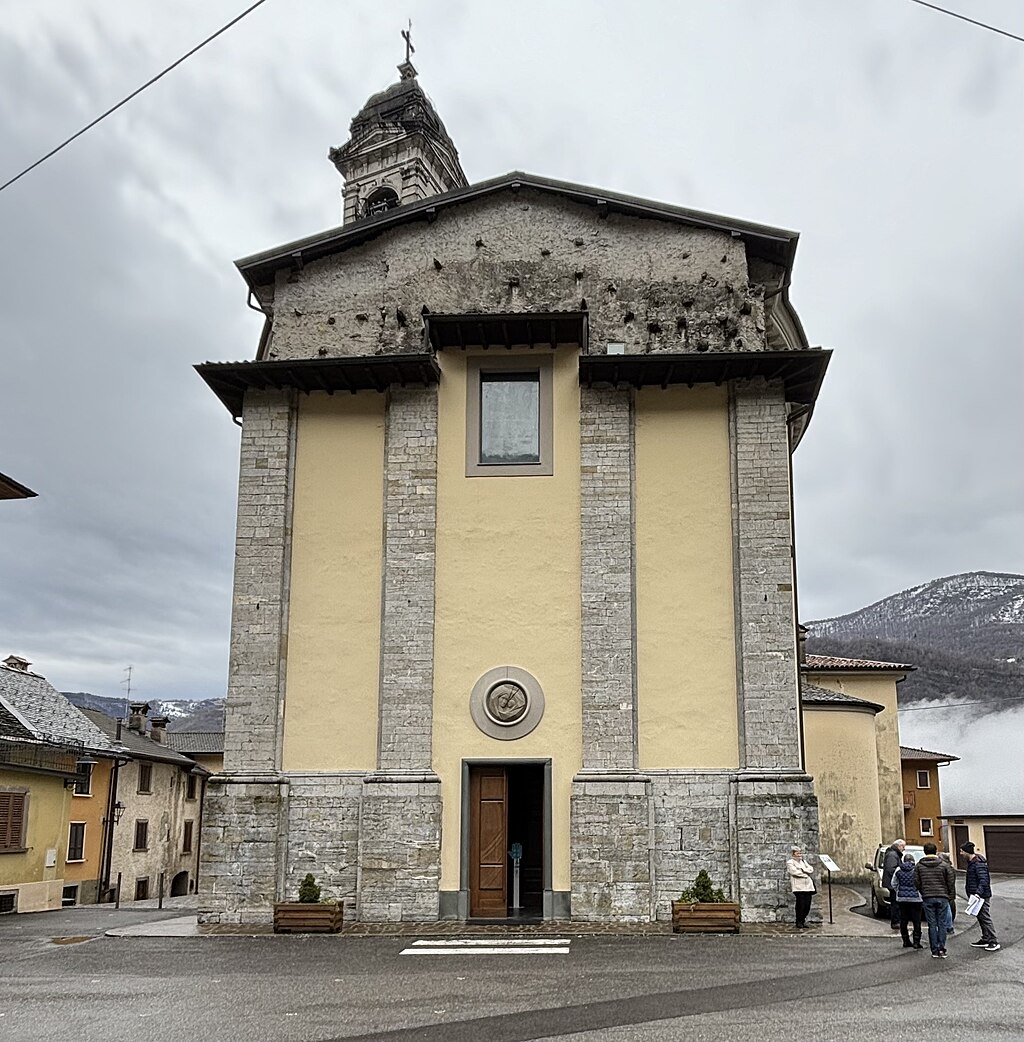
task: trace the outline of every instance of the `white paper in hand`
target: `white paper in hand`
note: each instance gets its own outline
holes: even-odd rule
[[[965,910],[968,915],[977,916],[984,904],[984,900],[979,894],[974,894],[969,897]]]

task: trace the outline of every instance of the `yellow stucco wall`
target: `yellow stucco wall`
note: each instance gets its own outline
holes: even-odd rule
[[[635,460],[638,718],[640,768],[730,768],[738,766],[737,694],[736,687],[730,458],[727,393],[725,388],[642,389],[635,398]]]
[[[355,395],[313,394],[300,400],[296,446],[292,550],[288,632],[287,700],[284,723],[283,766],[285,770],[373,769],[376,765],[378,702],[385,396],[368,392]]]
[[[803,712],[806,770],[813,778],[819,809],[820,851],[830,855],[843,871],[834,877],[848,880],[868,877],[865,864],[872,861],[882,834],[881,825],[874,714],[870,711],[821,707],[806,705]]]
[[[551,477],[465,477],[466,359],[462,353],[446,352],[438,357],[443,373],[439,389],[433,766],[441,778],[444,809],[442,836],[442,890],[459,889],[461,758],[552,758],[552,883],[555,890],[569,890],[569,801],[572,777],[582,762],[582,733],[580,681],[580,539],[579,390],[576,351],[560,349],[553,355],[554,473]],[[476,728],[469,713],[470,690],[484,672],[507,664],[527,669],[541,683],[547,705],[543,719],[530,735],[510,743],[490,738]]]
[[[17,912],[41,911],[60,907],[64,877],[70,791],[64,788],[63,779],[34,773],[3,770],[0,774],[0,786],[6,789],[28,790],[28,819],[26,835],[27,850],[23,853],[7,853],[0,855],[0,888],[18,890]],[[47,851],[56,851],[55,865],[46,867]]]
[[[826,689],[838,691],[885,707],[875,718],[876,760],[878,775],[881,832],[878,842],[891,843],[894,839],[903,837],[904,824],[902,779],[896,683],[906,675],[902,673],[875,674],[829,673],[808,672],[807,678],[809,683]]]

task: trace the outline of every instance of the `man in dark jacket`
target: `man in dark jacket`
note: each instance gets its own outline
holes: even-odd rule
[[[915,870],[915,880],[917,888],[923,899],[923,910],[927,920],[930,947],[933,958],[946,958],[946,915],[956,897],[955,884],[955,871],[952,866],[936,856],[937,848],[934,843],[925,843],[924,848],[925,856],[918,861]]]
[[[893,930],[900,930],[900,915],[897,895],[892,887],[892,876],[901,864],[906,841],[902,838],[894,841],[887,849],[884,856],[882,868],[882,887],[889,890],[890,925]]]
[[[998,942],[990,912],[990,900],[992,895],[989,870],[986,859],[977,852],[973,842],[967,842],[961,845],[960,850],[968,858],[967,873],[965,888],[968,897],[975,894],[985,900],[977,915],[978,924],[981,928],[981,939],[970,943],[974,947],[983,948],[991,952],[998,951],[1001,947]]]

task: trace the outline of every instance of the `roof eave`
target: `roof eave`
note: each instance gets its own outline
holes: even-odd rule
[[[756,255],[783,265],[787,276],[782,282],[785,288],[791,272],[799,235],[793,231],[708,213],[574,183],[545,178],[520,171],[514,172],[397,207],[382,214],[341,226],[239,259],[234,263],[252,288],[267,283],[279,268],[312,261],[362,243],[394,227],[420,220],[433,220],[438,211],[505,190],[529,189],[563,196],[575,202],[626,215],[675,222],[729,233],[743,238]],[[780,294],[785,310],[790,313],[804,345],[806,338],[783,288]]]

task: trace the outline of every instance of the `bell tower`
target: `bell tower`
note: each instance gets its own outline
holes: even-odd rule
[[[375,215],[397,206],[466,186],[468,182],[460,165],[457,151],[433,105],[417,81],[417,72],[410,59],[414,52],[409,31],[403,31],[406,47],[406,59],[398,68],[400,81],[370,97],[351,123],[349,141],[329,151],[329,157],[343,178],[343,224]]]

